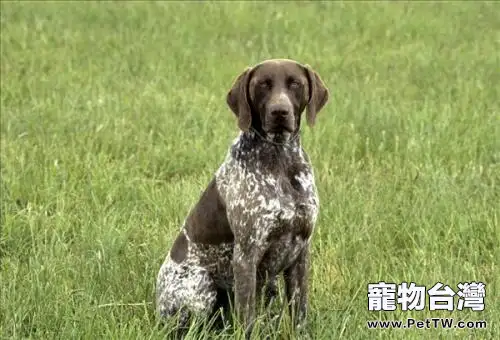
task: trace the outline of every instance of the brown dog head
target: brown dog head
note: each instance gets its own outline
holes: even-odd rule
[[[287,140],[291,135],[299,130],[301,114],[307,107],[306,117],[309,126],[314,126],[316,115],[328,101],[329,95],[328,91],[320,77],[310,66],[300,64],[296,61],[284,59],[274,59],[265,61],[251,68],[245,69],[243,73],[239,75],[227,95],[227,104],[238,118],[238,126],[243,131],[247,131],[252,127],[266,136],[274,136],[278,135]]]

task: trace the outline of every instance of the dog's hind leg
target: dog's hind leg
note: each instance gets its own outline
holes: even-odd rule
[[[267,307],[272,304],[277,297],[278,297],[278,292],[277,279],[276,277],[272,277],[266,282],[264,292],[264,303],[266,307]]]
[[[178,317],[177,329],[182,330],[188,330],[191,316],[209,317],[214,308],[217,297],[217,290],[215,284],[207,271],[203,268],[185,261],[177,263],[168,257],[161,268],[157,278],[156,297],[156,305],[157,311],[160,317],[165,320],[171,318]]]

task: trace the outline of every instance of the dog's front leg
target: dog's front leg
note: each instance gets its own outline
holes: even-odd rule
[[[234,249],[233,262],[234,284],[235,308],[236,314],[245,330],[245,337],[249,339],[253,324],[255,311],[256,289],[256,279],[257,255],[248,247],[243,246],[240,244],[236,244]]]
[[[301,328],[306,325],[305,324],[307,314],[308,292],[308,264],[309,250],[307,245],[301,252],[295,263],[284,272],[285,285],[285,289],[291,315],[295,324]]]

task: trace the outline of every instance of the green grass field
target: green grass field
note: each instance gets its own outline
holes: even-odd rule
[[[256,2],[62,3],[1,2],[1,270],[0,333],[4,339],[161,339],[168,330],[157,327],[152,301],[156,274],[182,222],[224,158],[229,144],[238,132],[235,118],[224,99],[235,77],[247,66],[268,58],[293,58],[313,66],[330,88],[331,100],[319,115],[314,130],[304,126],[302,140],[315,168],[321,203],[320,215],[312,246],[309,333],[312,339],[500,339],[500,188],[500,4],[466,2],[430,3],[387,2],[275,3]],[[368,311],[367,284],[380,281],[397,283],[414,281],[429,288],[439,281],[455,288],[460,281],[486,282],[485,311]],[[487,329],[367,329],[367,320],[405,320],[410,317],[421,320],[436,317],[488,321]],[[192,329],[191,339],[231,338],[231,333]],[[271,331],[272,339],[294,338],[287,323],[283,322]],[[264,324],[254,338],[263,339]]]

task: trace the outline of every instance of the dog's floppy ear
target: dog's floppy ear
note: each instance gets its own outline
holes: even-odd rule
[[[307,122],[310,127],[314,126],[316,115],[323,107],[327,102],[329,98],[329,92],[325,85],[318,74],[308,65],[304,65],[307,75],[309,83],[309,100],[307,106],[306,114]]]
[[[232,87],[228,93],[226,99],[228,105],[238,118],[238,124],[239,128],[243,131],[248,131],[251,125],[251,110],[249,102],[247,96],[249,81],[252,68],[248,67],[237,77]]]

